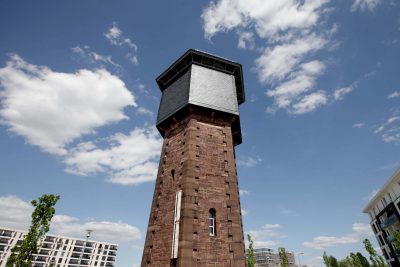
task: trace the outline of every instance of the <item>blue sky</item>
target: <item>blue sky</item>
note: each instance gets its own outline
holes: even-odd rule
[[[0,1],[0,178],[0,225],[21,228],[26,227],[31,209],[27,202],[45,193],[61,194],[52,228],[53,233],[83,237],[85,228],[94,228],[93,238],[119,243],[117,266],[137,266],[140,262],[160,152],[161,138],[154,126],[161,92],[153,79],[189,48],[199,49],[240,62],[243,66],[246,95],[246,101],[240,109],[244,143],[236,148],[245,233],[252,233],[257,246],[282,247],[302,253],[301,262],[320,267],[323,250],[340,258],[352,251],[363,251],[361,241],[365,236],[374,239],[368,225],[369,217],[361,212],[371,196],[400,165],[400,62],[400,4],[396,1],[370,0],[250,1],[246,0],[186,1]]]

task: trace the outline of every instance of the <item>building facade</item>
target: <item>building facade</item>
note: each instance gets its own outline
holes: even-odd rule
[[[117,244],[93,241],[53,235],[46,235],[37,255],[34,255],[34,260],[32,263],[32,267],[47,267],[51,266],[58,267],[62,267],[66,266],[71,267],[101,267],[111,267],[115,266],[115,262],[117,250]],[[11,249],[15,246],[21,243],[24,237],[27,232],[9,228],[0,228],[0,267],[5,267],[8,258],[11,254]]]
[[[398,249],[394,243],[393,233],[396,231],[400,231],[400,169],[395,172],[395,173],[377,193],[370,201],[363,211],[364,213],[368,213],[371,220],[370,224],[386,260],[389,266],[400,266]]]
[[[255,267],[278,267],[282,266],[281,263],[281,259],[279,253],[274,251],[273,249],[267,248],[256,248],[258,249],[254,249],[254,253],[256,262]],[[286,256],[288,263],[287,267],[297,267],[296,263],[295,262],[295,253],[286,251]]]
[[[244,102],[244,91],[241,65],[237,63],[196,50],[189,50],[156,79],[162,92],[162,96],[157,119],[157,127],[164,139],[148,225],[141,267],[193,267],[197,266],[238,267],[245,266],[244,242],[234,146],[241,143],[241,135],[238,105]]]

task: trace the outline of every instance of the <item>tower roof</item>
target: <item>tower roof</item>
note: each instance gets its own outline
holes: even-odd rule
[[[242,104],[245,100],[245,96],[244,89],[242,68],[241,64],[232,61],[224,58],[213,55],[198,50],[190,49],[177,60],[166,70],[160,75],[156,79],[156,81],[161,90],[162,91],[183,75],[189,67],[193,64],[225,73],[232,75],[235,77],[236,92],[238,104]]]

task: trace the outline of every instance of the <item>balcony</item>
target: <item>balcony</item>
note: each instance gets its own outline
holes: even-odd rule
[[[54,242],[56,238],[55,237],[47,236],[46,237],[44,241],[45,242],[53,243]]]
[[[84,246],[84,241],[76,241],[75,246]]]
[[[78,258],[79,259],[80,258],[80,254],[76,253],[72,253],[71,258]]]
[[[79,262],[79,260],[74,259],[70,259],[69,264],[78,264]]]
[[[386,228],[395,223],[398,222],[398,219],[396,215],[394,214],[393,214],[387,218],[381,223],[381,227],[384,228]]]
[[[40,250],[38,254],[41,255],[45,255],[45,256],[49,255],[50,251],[48,250]]]
[[[12,235],[12,231],[2,231],[4,232],[0,232],[0,236],[9,237],[13,236]]]

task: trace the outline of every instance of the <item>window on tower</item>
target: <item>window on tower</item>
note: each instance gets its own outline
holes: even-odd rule
[[[216,234],[216,230],[215,232],[216,228],[216,215],[215,208],[214,210],[213,208],[209,210],[209,235],[211,236],[215,236]]]

